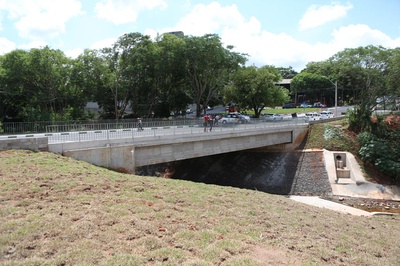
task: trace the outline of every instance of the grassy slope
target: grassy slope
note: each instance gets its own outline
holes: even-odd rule
[[[145,264],[160,265],[396,265],[400,260],[400,232],[398,228],[400,217],[356,217],[297,203],[284,197],[249,190],[201,184],[184,181],[121,174],[51,153],[36,153],[28,151],[2,151],[0,155],[0,182],[1,186],[0,207],[0,265],[141,265]]]

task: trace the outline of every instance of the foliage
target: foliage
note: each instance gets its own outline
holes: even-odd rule
[[[342,121],[333,121],[333,122],[317,124],[310,125],[309,131],[306,144],[305,149],[323,149],[339,151],[348,151],[352,153],[356,154],[358,150],[357,149],[358,146],[356,141],[352,137],[347,134],[344,134],[344,130],[345,126],[343,126]]]
[[[291,92],[294,93],[298,92],[302,92],[306,95],[308,99],[312,99],[316,101],[334,103],[334,85],[330,79],[325,76],[321,75],[317,73],[312,73],[305,71],[292,78],[291,87]]]
[[[372,126],[371,115],[372,111],[367,108],[360,106],[356,106],[353,110],[349,111],[349,129],[357,133],[360,132],[366,131],[370,131]]]
[[[362,146],[366,145],[370,142],[374,140],[375,140],[375,136],[372,133],[365,131],[357,135],[357,140],[361,147]]]
[[[224,93],[226,103],[227,102],[234,102],[244,109],[253,109],[255,116],[258,118],[265,106],[276,106],[285,103],[288,99],[288,91],[283,87],[275,85],[281,78],[279,70],[272,66],[266,66],[259,68],[252,66],[247,67],[243,67],[232,76],[232,83],[226,86]]]
[[[387,81],[388,86],[389,94],[395,96],[395,97],[400,96],[400,47],[391,50],[391,56],[389,56],[388,66]]]
[[[291,66],[287,67],[289,68],[279,67],[277,69],[284,80],[285,79],[291,79],[295,77],[298,73],[299,72],[296,72]]]
[[[194,101],[197,105],[196,110],[196,116],[200,116],[202,110],[206,113],[206,108],[211,99],[219,93],[229,81],[230,74],[234,73],[239,67],[245,63],[246,59],[243,55],[232,51],[233,47],[231,46],[223,47],[220,37],[214,34],[207,34],[200,37],[185,37],[185,52],[184,57],[186,65],[185,67],[187,75],[187,79],[190,85]]]
[[[360,149],[359,153],[363,161],[369,162],[374,164],[380,172],[386,174],[396,180],[400,182],[400,155],[399,142],[397,142],[397,146],[393,146],[392,141],[383,139],[372,139],[363,146]]]
[[[45,119],[49,121],[56,112],[58,117],[64,118],[66,109],[70,108],[79,109],[83,109],[86,99],[82,93],[82,90],[76,89],[71,81],[71,68],[72,61],[65,56],[60,50],[54,50],[47,47],[39,49],[31,49],[30,51],[16,50],[4,55],[1,59],[1,65],[0,86],[2,89],[2,97],[0,101],[0,114],[2,117],[7,116],[19,120],[32,121]]]
[[[400,131],[397,129],[389,130],[383,118],[384,117],[377,117],[376,122],[372,123],[369,131],[363,131],[356,137],[361,147],[358,153],[363,161],[374,164],[379,171],[400,182]]]
[[[338,104],[353,103],[358,106],[350,124],[351,128],[359,132],[364,130],[374,130],[367,117],[379,98],[392,99],[400,95],[400,48],[388,49],[378,46],[369,46],[343,50],[325,61],[308,63],[307,68],[299,74],[290,67],[286,68],[269,66],[244,68],[247,55],[235,52],[232,46],[224,47],[219,36],[214,34],[209,34],[199,37],[163,34],[154,41],[148,36],[137,33],[128,33],[123,35],[110,47],[99,50],[86,50],[76,59],[67,58],[62,51],[47,47],[28,50],[15,50],[0,57],[0,117],[6,117],[18,121],[85,119],[84,106],[89,101],[97,102],[103,111],[103,118],[121,119],[131,111],[133,116],[160,117],[168,116],[171,111],[183,111],[189,104],[196,103],[196,113],[198,117],[205,107],[228,102],[241,103],[243,108],[252,108],[256,115],[260,113],[262,106],[276,106],[286,101],[286,91],[281,87],[274,87],[272,83],[279,75],[284,78],[292,78],[291,93],[301,93],[309,99],[333,104],[334,100],[333,80],[338,83]],[[258,81],[249,83],[251,79],[265,80],[267,84],[262,84]]]

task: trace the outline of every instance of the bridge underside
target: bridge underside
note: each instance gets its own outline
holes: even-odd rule
[[[300,127],[296,129],[281,129],[255,130],[231,132],[217,132],[186,136],[187,135],[157,138],[127,139],[121,140],[117,143],[103,142],[105,143],[97,143],[97,147],[91,147],[92,145],[88,143],[82,143],[79,147],[72,146],[68,148],[67,144],[63,144],[60,152],[60,147],[49,145],[49,149],[67,156],[80,160],[89,162],[96,165],[114,169],[121,171],[133,173],[136,167],[167,162],[187,159],[218,154],[264,147],[276,145],[290,145],[286,148],[292,149],[296,148],[307,132],[307,127]]]

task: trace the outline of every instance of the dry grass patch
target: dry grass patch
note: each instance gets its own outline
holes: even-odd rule
[[[355,217],[297,203],[284,197],[250,190],[150,177],[141,177],[118,173],[54,154],[25,151],[2,151],[0,155],[0,183],[1,187],[0,208],[0,263],[4,265],[229,265],[396,265],[400,259],[399,238],[399,216]]]

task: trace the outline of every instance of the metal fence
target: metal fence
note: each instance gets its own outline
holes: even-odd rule
[[[205,131],[203,125],[197,124],[199,123],[186,125],[183,124],[177,125],[170,124],[170,125],[146,122],[148,123],[143,125],[143,130],[132,127],[130,128],[95,130],[77,131],[69,132],[49,133],[43,134],[48,137],[49,143],[83,142],[87,141],[132,138],[167,136],[175,135],[174,136],[203,133]],[[213,126],[212,132],[246,131],[251,129],[264,128],[277,128],[303,126],[307,124],[303,119],[294,119],[290,121],[272,122],[268,122],[264,120],[254,120],[253,122],[246,124],[224,124],[220,123]],[[210,132],[209,126],[206,131]]]
[[[3,122],[2,126],[3,130],[1,134],[5,135],[16,134],[30,134],[43,133],[66,132],[78,131],[99,130],[119,129],[136,128],[137,123],[136,119],[131,119],[129,120],[120,120],[117,122],[114,120],[104,120],[82,121],[47,121],[25,122]],[[142,125],[146,127],[174,126],[181,125],[196,125],[201,123],[201,118],[182,118],[176,119],[143,119]]]

